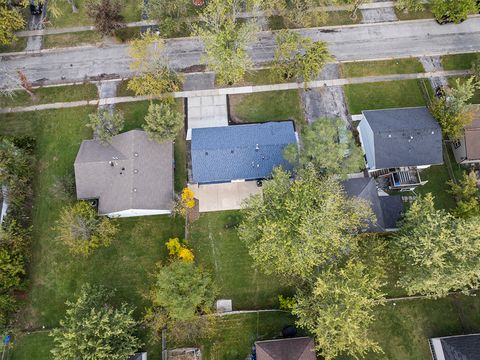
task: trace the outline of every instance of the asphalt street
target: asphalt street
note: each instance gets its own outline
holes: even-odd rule
[[[476,16],[459,25],[451,24],[441,26],[432,20],[424,20],[358,25],[346,27],[332,27],[300,29],[300,33],[313,39],[327,41],[330,51],[339,61],[347,61],[416,56],[421,56],[480,51],[480,17]],[[0,56],[2,64],[10,71],[22,70],[32,82],[58,83],[102,78],[128,77],[132,74],[129,69],[130,59],[127,53],[127,45],[106,45],[101,47],[92,46],[61,49],[29,54]],[[174,68],[186,71],[197,71],[201,69],[203,54],[202,42],[196,38],[168,39],[165,52]],[[256,43],[249,50],[253,60],[258,66],[273,59],[274,37],[271,32],[261,32]],[[1,86],[4,80],[0,79]]]

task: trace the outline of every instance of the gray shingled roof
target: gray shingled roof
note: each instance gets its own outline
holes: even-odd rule
[[[257,360],[316,360],[313,338],[303,337],[301,338],[289,338],[276,340],[258,341],[255,343],[256,355]]]
[[[432,340],[440,340],[441,346],[443,350],[443,354],[434,354],[436,355],[436,359],[440,359],[442,355],[444,360],[480,360],[480,334],[471,334],[473,335],[454,336],[431,339]]]
[[[409,166],[415,166],[439,164],[443,163],[442,135],[440,126],[430,113],[426,107],[417,107],[413,108],[406,108],[362,111],[374,134],[375,166],[377,169]]]
[[[342,184],[347,195],[351,197],[357,197],[369,203],[376,217],[376,223],[370,225],[368,230],[374,232],[382,232],[388,229],[394,229],[403,212],[403,203],[400,196],[379,196],[375,181],[373,178],[355,178],[344,181]]]
[[[206,128],[192,128],[191,148],[192,166],[192,178],[194,183],[204,183],[227,182],[233,180],[244,179],[249,180],[265,178],[269,177],[274,167],[281,166],[289,171],[293,167],[283,157],[283,150],[288,144],[296,143],[296,137],[293,122],[288,121],[282,122],[273,122],[254,124]]]
[[[140,130],[132,130],[113,137],[110,145],[103,145],[95,140],[84,140],[81,145],[74,164],[77,195],[77,199],[99,199],[99,214],[107,214],[130,209],[167,210],[171,209],[173,198],[173,145],[171,141],[161,144],[149,140],[145,132]]]

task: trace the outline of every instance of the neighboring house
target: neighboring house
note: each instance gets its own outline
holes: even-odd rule
[[[429,339],[431,354],[433,360],[480,360],[480,334],[469,334],[471,335],[449,336]]]
[[[134,355],[130,356],[128,360],[147,360],[147,352],[142,352],[140,353],[135,353]]]
[[[474,118],[471,124],[470,124],[464,128],[463,136],[457,140],[452,142],[452,149],[457,163],[462,164],[476,163],[480,162],[480,111],[476,111],[474,114]]]
[[[191,150],[191,163],[192,169],[191,182],[198,184],[224,183],[269,178],[274,168],[280,166],[288,170],[293,168],[283,157],[283,151],[287,145],[298,143],[293,121],[283,121],[241,125],[236,125],[224,127],[198,128],[192,129]]]
[[[368,229],[369,232],[384,232],[397,230],[397,222],[401,217],[404,210],[403,204],[401,196],[390,196],[384,192],[384,196],[379,196],[375,180],[371,177],[367,178],[356,178],[347,180],[343,182],[343,186],[347,195],[351,197],[357,197],[367,202],[370,206],[376,218],[376,222],[372,224]]]
[[[390,189],[408,190],[427,183],[421,180],[419,170],[443,163],[442,135],[440,126],[430,113],[426,107],[416,107],[414,108],[406,108],[364,111],[358,128],[360,139],[365,156],[367,168],[369,175],[375,177],[380,176],[388,178]]]
[[[95,140],[84,140],[81,145],[74,164],[77,196],[78,199],[97,201],[99,215],[106,215],[110,217],[124,217],[163,214],[171,213],[174,192],[173,187],[173,142],[159,144],[149,139],[144,131],[138,130],[132,130],[113,137],[110,144],[104,145]]]
[[[316,360],[315,347],[313,339],[308,337],[302,337],[298,338],[287,338],[275,340],[259,341],[255,343],[256,360]]]

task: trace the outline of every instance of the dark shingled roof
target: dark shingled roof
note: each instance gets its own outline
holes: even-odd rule
[[[415,166],[439,164],[443,164],[442,145],[442,138],[441,129],[437,121],[435,120],[426,107],[416,107],[414,108],[406,108],[362,111],[366,120],[372,129],[374,136],[375,162],[375,168],[379,169],[409,166]]]
[[[281,166],[289,171],[293,168],[283,157],[283,151],[286,146],[296,142],[296,137],[293,122],[289,121],[282,122],[270,122],[266,123],[206,128],[192,128],[191,149],[193,183],[204,183],[227,182],[234,180],[243,179],[249,180],[265,178],[269,177],[274,167]]]
[[[301,338],[291,338],[275,340],[262,341],[258,341],[255,343],[256,355],[257,360],[316,360],[313,338],[303,337]]]
[[[343,184],[344,189],[347,195],[351,197],[357,197],[369,203],[376,217],[376,224],[371,225],[368,230],[374,232],[382,232],[388,229],[394,229],[403,211],[403,203],[400,196],[379,196],[375,181],[373,178],[355,178],[344,181]]]
[[[440,340],[441,346],[443,350],[443,354],[436,354],[436,359],[453,360],[480,360],[480,334],[471,334],[473,335],[456,336],[444,337],[430,340]],[[443,358],[440,356],[443,355]]]
[[[173,198],[173,145],[171,141],[161,144],[149,140],[145,132],[140,130],[133,130],[112,137],[110,145],[103,145],[95,140],[83,140],[74,163],[77,199],[99,199],[99,214],[108,214],[129,209],[166,210],[171,209]]]

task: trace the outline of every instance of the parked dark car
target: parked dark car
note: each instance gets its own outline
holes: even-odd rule
[[[37,4],[31,3],[30,6],[30,13],[33,15],[40,15],[42,13],[43,9],[43,3],[39,3]]]
[[[435,95],[438,99],[439,98],[445,97],[446,93],[446,91],[445,86],[441,85],[435,89]]]

